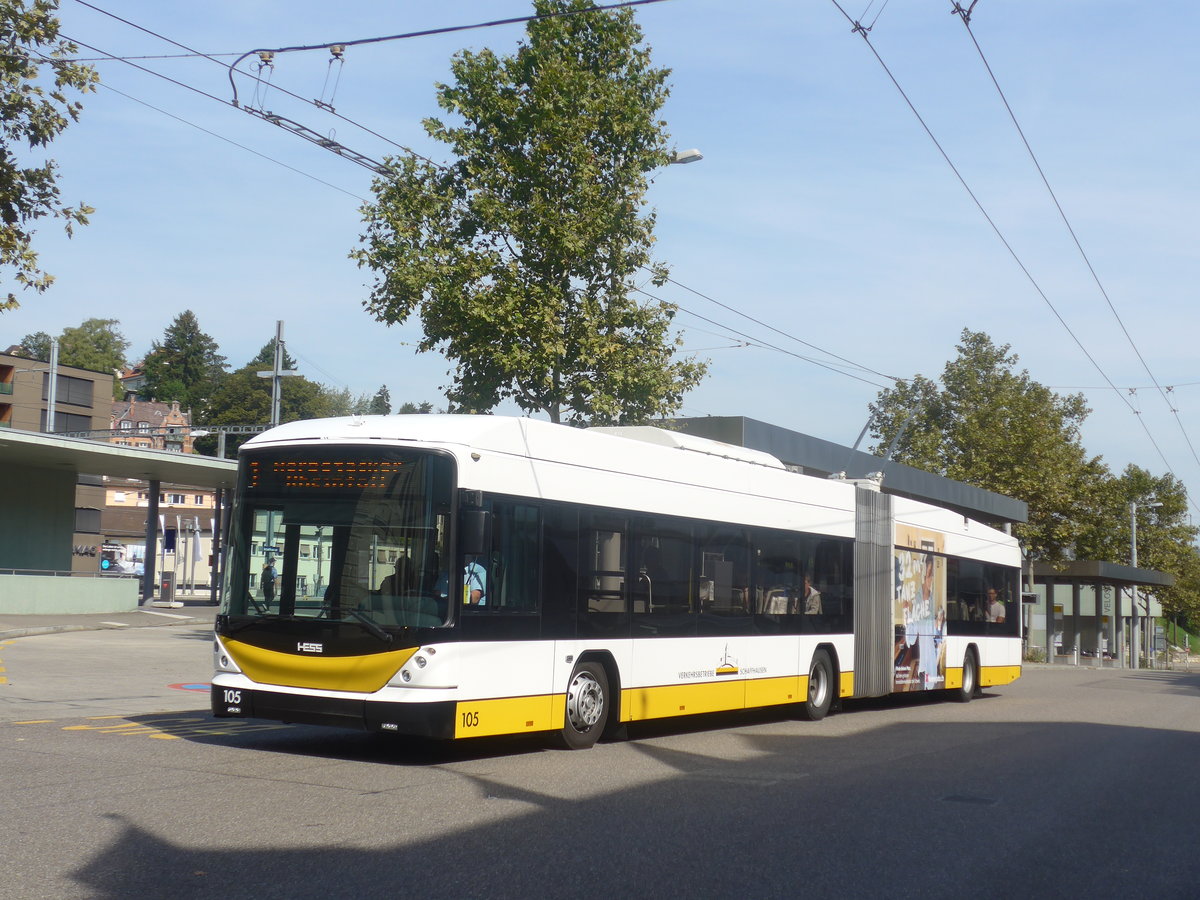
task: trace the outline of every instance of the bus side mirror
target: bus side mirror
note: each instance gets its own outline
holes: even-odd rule
[[[489,552],[491,545],[491,514],[487,510],[479,509],[467,509],[462,511],[460,518],[459,551],[462,555],[479,556]]]

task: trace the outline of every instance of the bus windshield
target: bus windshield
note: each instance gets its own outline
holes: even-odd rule
[[[307,448],[244,451],[239,469],[239,500],[233,509],[222,612],[227,615],[358,621],[371,631],[396,627],[434,627],[448,624],[448,543],[454,465],[448,456],[402,449],[344,447],[319,449]]]

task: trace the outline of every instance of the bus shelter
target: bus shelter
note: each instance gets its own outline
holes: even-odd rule
[[[1099,561],[1075,560],[1061,566],[1034,564],[1035,602],[1027,605],[1025,630],[1029,652],[1043,651],[1046,662],[1137,668],[1153,649],[1148,640],[1154,638],[1154,622],[1163,610],[1153,595],[1154,588],[1173,586],[1175,577],[1165,572]]]

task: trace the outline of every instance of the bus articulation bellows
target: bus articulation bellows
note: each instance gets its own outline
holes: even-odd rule
[[[243,445],[227,553],[226,580],[216,629],[212,708],[215,715],[336,726],[447,739],[548,731],[569,748],[584,748],[632,721],[754,707],[792,705],[806,718],[821,719],[837,699],[934,689],[968,701],[980,687],[1009,683],[1020,675],[1019,547],[1013,537],[945,509],[883,493],[876,482],[814,478],[793,472],[768,454],[654,428],[576,429],[528,419],[485,416],[416,415],[301,421],[270,430]]]

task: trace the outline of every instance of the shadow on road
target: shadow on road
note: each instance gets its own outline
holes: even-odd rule
[[[635,741],[570,756],[569,773],[595,776],[636,754],[654,762],[654,780],[614,791],[564,797],[531,773],[513,785],[454,763],[529,748],[479,742],[434,748],[302,728],[235,737],[244,746],[321,758],[437,767],[447,778],[448,803],[465,821],[453,834],[419,838],[411,824],[433,814],[427,793],[410,796],[411,780],[396,770],[393,789],[357,791],[326,784],[310,784],[311,803],[295,805],[295,782],[244,781],[236,807],[213,809],[212,834],[200,846],[188,846],[119,817],[119,834],[72,875],[89,897],[423,897],[948,897],[1153,896],[1192,897],[1200,868],[1191,840],[1194,815],[1172,780],[1161,777],[1200,755],[1200,735],[1190,732],[1063,722],[996,724],[901,723],[834,739],[755,731],[740,736],[749,752],[734,760]],[[331,802],[355,829],[350,836],[326,825]],[[500,816],[486,817],[487,804],[508,800]],[[1136,841],[1121,829],[1137,821]],[[230,740],[197,734],[190,740]]]

